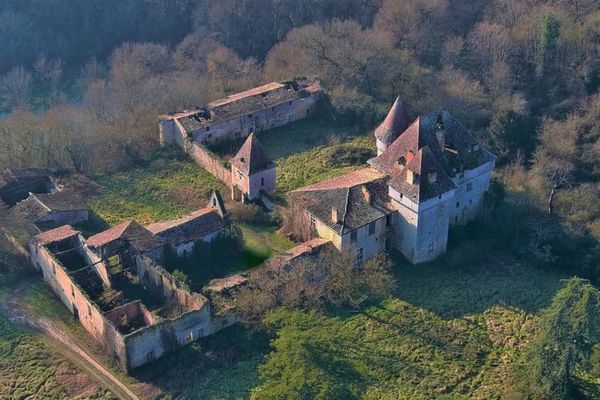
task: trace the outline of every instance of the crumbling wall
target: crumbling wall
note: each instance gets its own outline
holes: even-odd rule
[[[102,312],[77,283],[72,279],[67,271],[45,247],[32,244],[30,253],[33,262],[42,272],[45,280],[53,291],[94,339],[103,346],[121,368],[126,369],[126,357],[123,337],[109,321],[103,317]]]
[[[191,292],[187,289],[180,286],[170,273],[158,265],[148,257],[140,256],[136,256],[135,261],[136,271],[143,286],[155,296],[161,299],[166,303],[176,302],[184,308],[188,310],[196,310],[201,309],[208,300],[199,294]]]
[[[196,142],[192,142],[187,145],[188,152],[198,164],[214,176],[229,186],[231,185],[231,171],[225,167],[221,159],[205,147]]]
[[[128,368],[135,368],[152,361],[168,353],[197,339],[214,333],[209,304],[207,303],[200,309],[187,312],[176,318],[163,321],[156,324],[147,326],[130,334],[125,336],[125,345],[127,357],[127,364]]]
[[[113,323],[118,328],[124,318],[131,321],[140,318],[144,321],[144,325],[150,325],[155,323],[154,317],[152,315],[139,300],[134,300],[113,309],[105,313],[105,317]]]

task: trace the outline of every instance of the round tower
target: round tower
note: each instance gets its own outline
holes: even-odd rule
[[[393,142],[407,129],[410,124],[410,120],[405,107],[400,97],[397,97],[388,114],[382,123],[375,129],[374,134],[376,139],[377,153],[378,156],[383,153],[392,142]]]

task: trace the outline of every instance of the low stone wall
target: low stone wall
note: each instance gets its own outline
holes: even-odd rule
[[[218,179],[225,183],[228,187],[231,186],[231,173],[230,169],[226,168],[220,158],[205,147],[193,141],[186,146],[187,151],[198,164]]]

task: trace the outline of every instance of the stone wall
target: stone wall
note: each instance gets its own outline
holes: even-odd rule
[[[35,266],[41,270],[45,280],[59,298],[94,339],[103,346],[113,359],[122,369],[126,370],[127,366],[124,340],[122,336],[111,323],[104,317],[102,312],[79,285],[70,277],[68,272],[46,247],[32,245],[30,249],[30,254]]]
[[[196,142],[190,142],[188,139],[188,144],[186,145],[187,151],[198,164],[218,179],[225,183],[227,186],[231,186],[231,171],[223,165],[223,162],[220,158],[205,147]]]

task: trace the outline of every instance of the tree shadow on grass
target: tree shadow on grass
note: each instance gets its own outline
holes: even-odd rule
[[[398,283],[395,296],[410,303],[431,311],[445,318],[456,318],[472,313],[480,313],[496,305],[515,307],[534,314],[549,305],[554,295],[561,286],[561,279],[567,276],[552,268],[548,269],[536,268],[507,258],[487,257],[476,267],[459,267],[451,265],[445,260],[418,265],[412,265],[396,256],[396,266],[394,272]]]
[[[258,384],[257,368],[262,359],[269,349],[268,337],[261,333],[253,333],[240,326],[233,326],[222,331],[218,334],[201,339],[174,352],[150,364],[137,369],[131,373],[132,377],[147,389],[149,399],[157,396],[156,389],[163,393],[169,394],[174,398],[214,398],[231,399],[246,398],[250,389]]]

